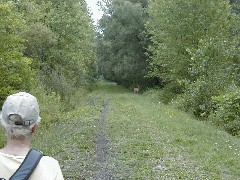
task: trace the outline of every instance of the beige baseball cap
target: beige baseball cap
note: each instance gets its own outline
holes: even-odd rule
[[[37,122],[37,121],[40,117],[39,112],[40,114],[39,106],[36,98],[32,95],[28,93],[24,92],[21,92],[8,96],[6,100],[3,105],[2,110],[1,117],[2,115],[2,120],[3,120],[8,124],[24,126],[28,126],[33,124]],[[16,120],[13,122],[9,117],[14,114],[16,114],[20,116],[21,117],[20,120]]]

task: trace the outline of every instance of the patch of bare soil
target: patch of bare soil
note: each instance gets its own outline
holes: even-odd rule
[[[103,103],[103,107],[99,118],[99,131],[97,135],[96,146],[96,158],[95,162],[97,166],[96,167],[96,175],[95,179],[100,180],[111,180],[115,179],[113,176],[114,172],[114,168],[107,162],[112,162],[114,161],[112,155],[111,157],[111,152],[110,141],[107,137],[107,134],[106,129],[107,131],[106,123],[105,119],[106,121],[107,112],[109,104],[109,102],[108,100]]]

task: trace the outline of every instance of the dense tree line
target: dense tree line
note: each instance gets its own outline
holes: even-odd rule
[[[99,24],[99,28],[97,48],[99,73],[105,78],[109,80],[114,81],[126,87],[136,86],[137,84],[142,87],[151,82],[149,78],[146,77],[147,73],[147,67],[148,65],[146,52],[146,48],[148,44],[148,39],[144,33],[146,29],[144,25],[148,17],[146,11],[144,10],[147,5],[147,0],[114,0],[110,2],[105,0],[104,14]]]
[[[95,52],[94,54],[93,43],[94,33],[86,3],[84,0],[34,0],[30,1],[26,0],[10,1],[0,0],[0,7],[0,67],[1,71],[0,88],[0,98],[1,102],[10,92],[31,89],[36,82],[41,83],[49,93],[53,91],[60,95],[63,99],[68,97],[76,91],[79,87],[91,82],[94,66]]]
[[[167,0],[105,0],[104,15],[99,24],[98,44],[97,49],[99,74],[109,80],[115,81],[127,87],[133,86],[137,83],[143,86],[152,87],[152,82],[162,88],[159,94],[160,97],[165,103],[174,102],[180,107],[202,119],[210,119],[216,124],[222,126],[229,132],[235,135],[240,134],[239,101],[240,103],[239,88],[239,57],[240,53],[239,48],[239,14],[238,1],[218,0]]]

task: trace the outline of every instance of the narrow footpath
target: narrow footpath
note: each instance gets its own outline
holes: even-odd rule
[[[106,121],[107,112],[109,104],[109,100],[108,100],[103,103],[103,107],[99,118],[99,131],[97,136],[96,145],[96,149],[97,153],[96,162],[97,166],[96,180],[113,180],[114,169],[113,167],[109,167],[109,165],[108,161],[111,161],[113,157],[111,155],[111,149],[109,141],[110,141],[107,136],[106,128],[107,130],[105,119]]]

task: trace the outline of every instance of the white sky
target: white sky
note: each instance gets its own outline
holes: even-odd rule
[[[98,20],[102,17],[103,12],[99,10],[100,8],[101,7],[97,6],[97,2],[102,0],[86,0],[87,3],[89,8],[90,8],[90,9],[92,13],[92,17],[95,23],[96,24]]]

